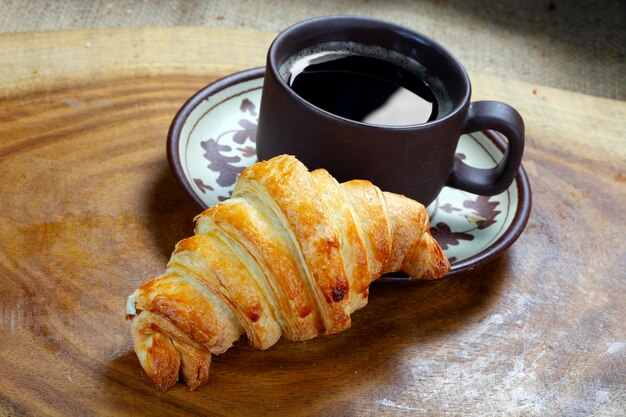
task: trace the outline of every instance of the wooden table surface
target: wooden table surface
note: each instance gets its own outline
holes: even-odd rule
[[[533,189],[533,209],[527,228],[516,244],[494,262],[463,274],[433,282],[374,283],[367,308],[354,314],[351,330],[305,342],[282,341],[267,351],[254,351],[243,341],[213,361],[209,383],[192,393],[181,383],[165,394],[158,392],[141,368],[132,348],[128,324],[124,319],[124,300],[138,285],[162,271],[176,241],[192,234],[195,208],[171,176],[165,155],[165,139],[170,121],[185,99],[212,80],[239,70],[264,64],[265,51],[275,34],[200,28],[157,28],[0,35],[0,361],[0,415],[385,415],[623,415],[626,404],[626,103],[471,73],[475,98],[507,101],[521,112],[527,124],[527,144],[524,162]]]

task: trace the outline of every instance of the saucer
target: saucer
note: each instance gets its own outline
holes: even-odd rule
[[[256,162],[256,131],[262,91],[264,68],[255,68],[225,77],[203,88],[186,102],[174,118],[168,136],[167,150],[170,166],[177,180],[200,208],[204,209],[229,198],[239,174],[247,167]],[[452,264],[449,275],[472,269],[495,258],[517,240],[527,223],[531,205],[531,191],[525,170],[520,166],[516,179],[506,191],[494,196],[481,196],[445,187],[434,202],[427,207],[433,234]],[[493,168],[502,157],[506,142],[499,133],[490,131],[465,134],[460,139],[455,155],[469,165],[480,168]],[[387,280],[407,280],[401,273],[383,277]]]

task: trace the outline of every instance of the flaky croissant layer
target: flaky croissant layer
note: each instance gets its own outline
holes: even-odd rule
[[[403,271],[412,277],[431,279],[441,277],[449,271],[450,264],[429,232],[429,220],[423,205],[406,197],[382,191],[368,181],[356,180],[340,184],[325,170],[310,171],[294,157],[283,155],[254,165],[242,172],[236,184],[232,198],[208,209],[196,217],[195,235],[178,243],[163,274],[142,285],[128,298],[126,313],[130,320],[134,348],[143,368],[163,391],[175,384],[180,375],[192,390],[208,380],[211,354],[222,354],[245,332],[252,347],[267,349],[283,336],[291,340],[306,340],[322,334],[331,334],[347,329],[351,322],[350,313],[367,305],[369,284],[387,272]]]

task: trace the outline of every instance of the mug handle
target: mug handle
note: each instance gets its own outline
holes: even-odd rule
[[[483,130],[494,130],[504,134],[508,140],[508,145],[501,160],[495,168],[483,169],[471,167],[456,157],[447,185],[454,188],[481,195],[495,195],[504,191],[509,187],[516,175],[521,162],[524,146],[524,123],[519,113],[512,107],[504,103],[493,101],[477,101],[470,103],[467,118],[462,133],[471,133]]]

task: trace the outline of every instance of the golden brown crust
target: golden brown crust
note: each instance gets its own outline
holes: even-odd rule
[[[210,299],[210,293],[203,291],[200,284],[175,273],[170,273],[156,278],[141,286],[137,292],[137,309],[148,311],[167,320],[196,342],[217,355],[222,353],[230,347],[234,341],[238,339],[241,333],[241,326],[233,314],[228,314],[229,310],[221,306],[215,298]]]
[[[256,264],[250,260],[244,251],[235,252],[217,231],[213,230],[204,234],[194,236],[178,243],[170,261],[167,270],[182,269],[189,275],[199,268],[205,273],[195,275],[195,279],[203,283],[224,301],[231,309],[243,327],[252,346],[258,348],[265,349],[272,345],[280,338],[281,332],[280,327],[274,316],[274,310],[270,307],[265,293],[259,286],[253,275],[259,277],[263,274],[256,268]]]
[[[370,281],[373,281],[381,275],[391,251],[392,243],[392,239],[386,205],[382,194],[378,188],[368,181],[362,180],[353,180],[341,184],[341,188],[344,192],[347,199],[353,207],[354,211],[357,216],[367,250],[370,274]]]
[[[233,196],[238,197],[246,182],[254,182],[262,187],[277,205],[285,219],[289,229],[297,242],[306,267],[306,278],[309,284],[327,333],[335,333],[350,327],[350,299],[346,296],[350,288],[344,269],[339,248],[339,242],[324,206],[318,203],[321,198],[306,167],[293,157],[283,155],[268,161],[259,162],[243,171],[238,180]]]
[[[329,219],[335,230],[335,234],[340,241],[340,252],[350,289],[351,312],[363,307],[367,304],[368,291],[370,282],[370,275],[365,244],[363,240],[362,232],[358,226],[356,215],[351,205],[335,179],[325,170],[319,169],[311,172],[312,177],[322,198],[322,203],[326,205],[326,210],[330,215]]]
[[[301,276],[303,273],[299,260],[289,244],[287,235],[275,227],[267,216],[243,198],[234,198],[205,211],[197,218],[196,229],[198,233],[205,233],[213,227],[217,227],[241,245],[263,272],[259,279],[264,293],[276,314],[286,338],[293,340],[306,340],[318,335],[322,324],[312,299]]]
[[[436,279],[445,275],[450,269],[450,264],[447,258],[443,253],[441,248],[430,233],[430,229],[426,225],[426,230],[419,241],[416,248],[411,251],[405,259],[401,270],[413,277],[418,277],[424,279]]]
[[[208,380],[211,360],[211,354],[203,349],[199,349],[191,345],[178,342],[176,339],[172,339],[173,346],[180,352],[180,374],[185,382],[191,390],[194,390]]]
[[[134,348],[139,360],[147,375],[155,382],[159,389],[165,391],[175,384],[178,379],[178,374],[180,366],[180,356],[179,352],[174,345],[172,339],[154,328],[148,315],[144,311],[133,318],[131,332],[133,338]]]
[[[283,335],[289,339],[302,340],[343,330],[350,326],[350,313],[366,305],[369,283],[387,272],[403,270],[412,276],[431,279],[446,275],[450,265],[429,231],[428,218],[424,206],[403,196],[382,192],[368,181],[356,180],[340,184],[323,169],[310,173],[295,157],[281,156],[245,169],[238,181],[232,198],[205,211],[196,217],[196,235],[178,242],[164,274],[144,284],[128,298],[127,308],[135,350],[142,366],[161,390],[171,387],[180,376],[192,390],[208,380],[211,354],[223,354],[244,332],[253,348],[268,349]]]
[[[405,258],[420,239],[424,232],[424,220],[427,215],[423,205],[415,201],[394,193],[383,192],[388,212],[388,217],[390,220],[391,238],[393,243],[391,252],[383,270],[383,273],[393,272],[401,270],[404,263]]]

